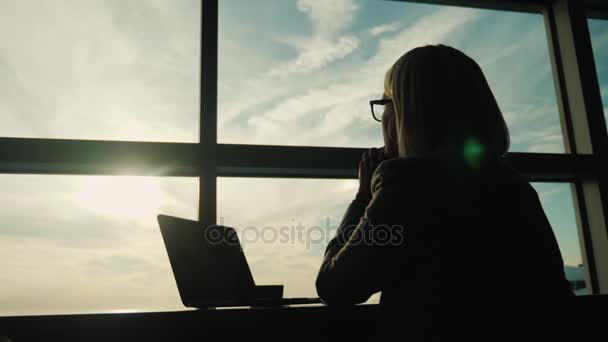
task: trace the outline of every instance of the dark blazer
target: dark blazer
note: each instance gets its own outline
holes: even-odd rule
[[[574,316],[569,307],[573,294],[564,274],[563,261],[554,234],[542,208],[537,194],[530,184],[499,157],[487,157],[475,165],[458,156],[422,158],[414,157],[391,159],[380,164],[372,176],[372,201],[359,196],[350,204],[336,235],[329,243],[316,282],[318,295],[327,305],[347,305],[365,302],[373,294],[380,291],[381,333],[395,337],[417,337],[416,341],[461,337],[491,341],[501,337],[555,333],[555,337],[570,334]]]

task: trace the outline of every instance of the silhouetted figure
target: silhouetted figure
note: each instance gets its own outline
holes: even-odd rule
[[[359,191],[347,210],[336,236],[328,245],[316,282],[318,294],[327,305],[346,305],[365,302],[372,294],[381,291],[381,333],[407,341],[446,340],[476,340],[493,341],[505,339],[526,340],[531,336],[564,337],[571,333],[575,315],[568,309],[574,295],[564,274],[562,258],[553,232],[534,188],[502,159],[509,146],[509,133],[499,108],[483,74],[476,62],[458,50],[442,45],[418,47],[403,55],[386,74],[384,99],[375,103],[385,104],[382,120],[385,147],[365,152],[359,166]],[[348,327],[361,330],[367,327]]]

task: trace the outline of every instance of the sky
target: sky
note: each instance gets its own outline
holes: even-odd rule
[[[608,20],[590,19],[588,22],[595,62],[596,69],[598,74],[598,78],[603,105],[603,109],[604,115],[608,123],[608,63],[605,62],[608,60]]]
[[[255,8],[246,0],[220,0],[219,9],[218,142],[223,143],[363,147],[382,145],[380,125],[371,118],[368,101],[381,96],[384,73],[408,49],[427,44],[445,44],[459,49],[479,62],[511,130],[511,151],[564,152],[543,19],[540,15],[371,0],[256,0]],[[198,102],[200,30],[200,4],[193,0],[102,1],[98,0],[6,0],[0,2],[0,136],[43,138],[198,142]],[[0,175],[0,256],[4,265],[0,278],[0,315],[7,315],[183,309],[156,222],[157,212],[196,219],[198,184],[197,178],[100,176]],[[286,296],[314,296],[314,280],[327,239],[336,228],[357,187],[357,180],[218,178],[218,221],[238,228],[257,284],[285,284]],[[534,184],[558,239],[566,264],[575,266],[582,263],[571,192],[569,184]],[[608,103],[608,65],[598,62],[608,58],[608,25],[605,20],[589,22],[604,104]],[[292,229],[300,224],[308,229],[310,239],[276,241],[264,227]]]

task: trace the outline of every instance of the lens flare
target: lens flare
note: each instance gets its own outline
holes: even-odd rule
[[[477,139],[473,138],[468,138],[465,143],[463,148],[464,159],[468,166],[472,168],[478,169],[481,163],[481,159],[483,155],[484,151],[484,147]]]

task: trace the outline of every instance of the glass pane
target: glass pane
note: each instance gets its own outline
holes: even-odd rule
[[[608,20],[591,20],[588,21],[591,39],[599,82],[603,106],[604,114],[608,123],[608,42]]]
[[[235,178],[218,178],[218,222],[238,229],[240,238],[257,284],[264,285],[284,284],[285,297],[316,297],[315,280],[327,244],[337,229],[346,208],[352,199],[358,185],[357,180],[296,179]],[[323,197],[319,198],[319,189],[323,189]]]
[[[193,219],[197,217],[198,182],[196,178],[171,178],[108,176],[70,176],[0,175],[0,258],[2,265],[0,276],[0,316],[15,315],[81,313],[140,310],[168,310],[183,309],[156,219],[159,212]]]
[[[139,1],[109,0],[65,1],[5,0],[0,2],[0,111],[0,136],[46,138],[198,142],[200,7],[200,0],[166,1],[143,0]]]
[[[544,210],[556,236],[565,265],[565,273],[575,293],[579,295],[587,294],[591,294],[590,289],[587,287],[576,220],[576,215],[574,207],[571,186],[569,183],[532,183],[539,196]]]
[[[314,282],[327,243],[334,235],[346,208],[356,192],[358,184],[356,180],[296,179],[239,178],[218,178],[218,223],[234,227],[238,230],[256,282],[261,285],[284,284],[286,297],[305,297],[316,296]],[[557,237],[566,267],[565,271],[577,294],[590,293],[585,286],[585,281],[570,185],[566,183],[535,183],[533,185],[539,194],[545,211]],[[377,302],[379,296],[375,295],[368,303]],[[319,189],[323,189],[323,195],[319,197]]]
[[[383,145],[380,125],[372,117],[368,102],[382,95],[384,73],[401,55],[412,48],[428,44],[446,44],[461,50],[476,60],[481,66],[503,112],[512,134],[512,151],[543,152],[563,152],[564,148],[544,24],[542,15],[390,1],[306,1],[259,0],[252,6],[248,0],[227,0],[219,2],[219,141],[225,143],[366,147]]]

